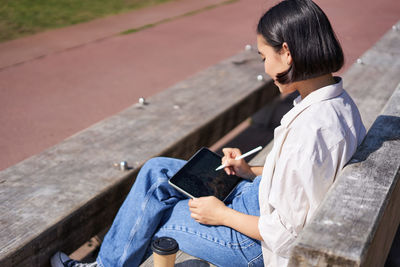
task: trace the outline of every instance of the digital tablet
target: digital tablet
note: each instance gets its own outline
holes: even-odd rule
[[[169,183],[175,188],[189,197],[194,198],[206,196],[214,196],[223,201],[224,201],[235,188],[242,179],[242,178],[232,175],[227,175],[224,169],[215,172],[216,168],[221,165],[221,161],[222,157],[206,148],[202,148],[193,156],[189,160],[174,176],[170,178]]]

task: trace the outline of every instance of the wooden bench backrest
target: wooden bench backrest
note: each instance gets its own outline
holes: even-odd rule
[[[399,181],[400,154],[400,31],[390,30],[377,44],[362,56],[362,64],[356,64],[346,73],[344,81],[347,87],[351,87],[351,94],[361,111],[363,120],[367,127],[371,127],[365,139],[349,163],[335,182],[310,222],[299,236],[290,261],[291,266],[383,266],[385,261],[400,221],[400,185]]]

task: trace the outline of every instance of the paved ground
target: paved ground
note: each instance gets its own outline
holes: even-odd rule
[[[258,19],[263,12],[276,1],[260,0],[241,0],[228,2],[221,0],[181,0],[155,7],[48,32],[0,44],[0,170],[12,165],[53,145],[89,126],[130,106],[141,96],[148,97],[189,76],[243,49],[246,44],[255,42],[255,27]],[[357,58],[380,38],[400,17],[400,3],[396,0],[368,0],[338,1],[320,0],[316,2],[326,11],[345,50],[347,61],[344,71]],[[128,35],[119,35],[123,31],[149,24],[158,24],[153,27]],[[191,14],[186,14],[192,11],[198,11]]]
[[[217,0],[179,0],[159,6],[110,17],[62,29],[55,30],[0,44],[0,170],[8,167],[55,144],[89,126],[130,106],[141,96],[148,97],[189,76],[243,49],[246,44],[255,42],[255,27],[259,16],[276,0],[243,0],[233,1]],[[347,61],[344,71],[400,19],[400,3],[396,0],[363,0],[343,1],[315,0],[328,15],[338,36],[342,43]],[[250,133],[255,141],[264,137],[263,133],[244,124],[230,136],[243,132],[232,144],[244,144]],[[156,26],[128,35],[119,35],[123,31],[152,24]],[[398,255],[393,266],[399,263]]]

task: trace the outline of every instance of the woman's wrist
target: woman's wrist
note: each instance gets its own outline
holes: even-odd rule
[[[251,166],[250,169],[252,173],[254,176],[253,178],[257,176],[258,176],[262,175],[263,169],[263,167],[261,166]]]
[[[231,227],[230,223],[232,220],[232,218],[234,210],[226,206],[223,213],[221,215],[221,225],[229,227]]]
[[[241,178],[243,178],[251,180],[255,178],[257,176],[251,169],[250,167],[249,172],[245,175],[246,176]]]
[[[262,174],[262,168],[264,167],[249,166],[248,170],[246,174],[242,176],[242,178],[249,179],[251,180],[258,176]],[[261,167],[261,171],[260,169]]]
[[[232,228],[241,233],[250,237],[258,240],[262,240],[262,238],[259,231],[258,226],[259,217],[245,214],[227,207],[223,214],[223,218],[222,225]]]

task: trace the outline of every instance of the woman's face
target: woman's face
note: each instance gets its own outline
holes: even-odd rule
[[[287,94],[295,91],[293,84],[280,84],[276,79],[277,74],[281,73],[289,69],[291,63],[292,63],[290,55],[288,48],[284,46],[279,52],[276,52],[274,48],[267,44],[266,40],[259,33],[257,36],[257,42],[258,52],[261,56],[264,62],[265,73],[269,75],[272,78],[282,94]]]

